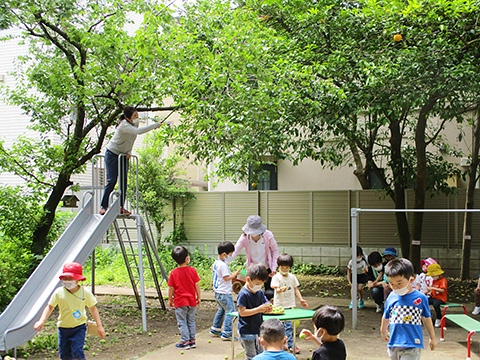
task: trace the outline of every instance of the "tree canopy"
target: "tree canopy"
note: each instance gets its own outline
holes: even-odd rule
[[[73,0],[22,1],[6,0],[0,6],[0,27],[20,29],[25,42],[29,47],[29,54],[23,58],[17,75],[17,87],[6,91],[5,97],[13,104],[20,106],[31,119],[31,127],[39,133],[39,139],[20,139],[12,149],[2,148],[2,166],[26,179],[29,184],[40,185],[49,195],[32,236],[32,252],[41,256],[47,246],[47,235],[53,222],[55,211],[66,189],[72,185],[71,175],[84,171],[86,163],[100,151],[109,127],[114,124],[125,105],[139,106],[146,110],[166,96],[157,85],[157,79],[162,77],[163,67],[154,58],[147,61],[139,55],[143,43],[138,41],[137,35],[127,32],[132,14],[150,10],[148,3],[141,1],[115,1],[89,2]],[[155,8],[157,18],[172,16],[161,6]]]
[[[380,179],[382,187],[400,209],[406,207],[405,188],[415,187],[415,208],[423,209],[427,191],[449,193],[447,178],[459,171],[438,152],[438,147],[445,148],[442,135],[446,123],[452,121],[462,122],[464,113],[472,109],[478,101],[479,51],[478,3],[468,1],[344,1],[334,0],[312,1],[279,0],[257,1],[251,0],[233,7],[229,1],[197,2],[181,17],[158,32],[157,58],[164,55],[171,69],[172,95],[182,110],[183,120],[174,135],[184,152],[193,154],[197,160],[217,164],[217,175],[242,180],[248,179],[248,168],[262,163],[264,154],[278,160],[287,159],[296,163],[308,157],[325,166],[335,166],[356,163],[355,174],[363,188],[370,188],[368,177],[372,172]],[[405,214],[396,214],[403,255],[418,263],[420,246],[410,248],[411,239],[417,245],[421,238],[423,214],[417,212],[410,227]],[[381,161],[387,164],[383,172]]]

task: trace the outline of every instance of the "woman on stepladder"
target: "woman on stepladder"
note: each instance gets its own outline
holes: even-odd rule
[[[124,173],[120,175],[120,189],[121,193],[120,202],[121,208],[120,213],[126,215],[132,214],[124,208],[125,196],[127,185],[128,160],[131,156],[131,152],[137,135],[142,134],[160,127],[162,123],[155,123],[145,127],[139,128],[138,113],[134,107],[130,106],[125,106],[123,113],[118,121],[114,135],[109,142],[105,154],[105,162],[107,182],[105,188],[99,212],[103,216],[108,208],[109,197],[117,182],[118,176],[118,162],[120,157],[124,163],[122,167]],[[119,157],[124,153],[126,156]]]

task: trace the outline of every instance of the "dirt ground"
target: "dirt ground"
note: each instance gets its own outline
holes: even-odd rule
[[[134,296],[100,295],[96,297],[99,302],[98,307],[108,335],[104,341],[92,336],[86,336],[86,358],[91,359],[97,358],[102,360],[127,359],[134,359],[178,341],[179,333],[173,308],[162,312],[158,300],[147,298],[147,315],[148,333],[143,334],[141,313],[136,304]],[[381,314],[375,314],[375,304],[370,300],[366,300],[366,308],[358,311],[358,325],[356,331],[351,328],[351,312],[348,308],[349,288],[345,278],[333,276],[306,276],[299,278],[302,285],[302,293],[304,297],[316,298],[316,303],[322,305],[329,304],[337,306],[344,314],[346,319],[345,331],[340,335],[347,346],[348,360],[366,359],[362,354],[374,352],[378,357],[367,356],[371,359],[386,358],[386,346],[379,334]],[[56,340],[56,311],[50,317],[43,331],[31,341],[36,345],[28,344],[17,352],[17,359],[58,359]],[[447,333],[447,342],[439,344],[439,349],[432,358],[453,359],[460,358],[455,355],[449,355],[447,349],[456,346],[456,354],[461,353],[466,358],[466,331],[452,327]],[[202,301],[196,316],[197,333],[210,328],[217,308],[213,301]],[[458,297],[463,297],[463,302],[471,302],[470,294],[472,283],[454,285],[456,281],[452,281],[452,301],[456,298],[454,288],[458,287]],[[299,341],[299,347],[303,350],[298,359],[306,359],[311,355],[309,344]],[[473,356],[478,358],[478,343],[475,338],[472,347]],[[302,321],[299,327],[312,329],[311,321]],[[440,337],[440,330],[436,329],[438,341]],[[474,305],[470,304],[467,310],[471,311]]]
[[[101,296],[97,296],[99,313],[107,333],[105,340],[88,335],[86,339],[85,354],[88,359],[97,358],[103,360],[126,359],[133,359],[171,343],[178,341],[179,333],[175,317],[175,312],[172,308],[165,311],[161,310],[157,299],[147,299],[147,317],[148,333],[143,334],[141,312],[136,305],[135,298],[130,296]],[[41,333],[32,340],[37,345],[28,344],[22,349],[17,350],[17,359],[59,359],[56,343],[56,319],[58,315],[56,309],[50,317]],[[196,318],[197,331],[209,328],[217,309],[216,304],[210,301],[205,301],[199,305]],[[40,351],[36,349],[46,347]]]

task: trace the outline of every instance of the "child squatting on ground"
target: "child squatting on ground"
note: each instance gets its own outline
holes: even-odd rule
[[[409,260],[402,258],[398,258],[390,261],[385,268],[385,273],[389,279],[393,291],[386,300],[384,314],[382,318],[381,329],[381,335],[384,340],[388,342],[387,349],[390,359],[401,360],[419,360],[423,346],[422,320],[428,332],[430,339],[430,349],[433,350],[436,344],[434,329],[431,319],[431,315],[428,302],[426,295],[412,288],[412,284],[415,276],[413,265]]]
[[[272,309],[272,305],[268,303],[262,288],[263,284],[268,278],[268,271],[264,264],[253,264],[247,269],[246,276],[246,284],[240,291],[237,297],[237,306],[239,315],[238,330],[241,344],[245,351],[246,360],[251,360],[255,356],[263,352],[263,348],[260,344],[258,337],[260,327],[263,321],[262,313],[271,313]]]
[[[338,334],[344,329],[345,321],[343,314],[335,307],[331,306],[323,306],[315,312],[312,318],[312,321],[314,325],[314,334],[310,330],[304,329],[301,332],[300,337],[313,342],[319,346],[319,348],[313,352],[311,360],[346,360],[346,350],[343,341],[338,338]]]
[[[260,327],[259,343],[266,350],[260,354],[255,356],[252,360],[267,360],[271,359],[278,360],[294,360],[297,358],[292,354],[286,353],[283,349],[287,340],[282,322],[280,320],[272,318],[264,321]]]
[[[39,321],[34,324],[34,330],[40,331],[54,308],[58,305],[59,309],[59,315],[57,324],[58,328],[58,342],[60,359],[85,359],[84,349],[87,326],[87,318],[85,308],[87,306],[91,314],[97,325],[98,331],[102,339],[105,337],[105,331],[101,322],[98,310],[96,307],[97,301],[91,292],[84,287],[79,285],[79,281],[84,281],[83,270],[81,264],[74,262],[64,264],[62,273],[59,278],[62,282],[63,286],[55,290],[43,312]]]
[[[169,306],[174,307],[181,338],[180,342],[176,344],[176,348],[186,350],[196,347],[196,325],[195,320],[196,310],[196,306],[200,304],[201,298],[201,292],[199,284],[200,279],[195,268],[188,266],[190,259],[187,248],[181,246],[176,246],[172,251],[172,258],[180,265],[171,272],[168,280],[169,292]]]
[[[295,275],[289,272],[293,266],[293,259],[291,255],[286,254],[282,254],[278,257],[277,261],[279,272],[274,275],[272,279],[271,286],[274,290],[274,305],[277,307],[283,307],[284,309],[295,308],[295,296],[297,296],[303,308],[308,308],[308,305],[301,295],[299,288],[299,283]],[[293,325],[291,321],[284,321],[285,334],[287,337],[287,346],[290,352],[300,353],[299,348],[293,349]]]
[[[367,288],[371,291],[371,295],[376,304],[376,312],[379,313],[383,312],[383,304],[385,297],[386,299],[385,293],[389,286],[385,276],[382,261],[382,257],[379,252],[375,251],[369,254],[368,259],[369,266],[367,274]]]
[[[230,260],[235,249],[234,245],[228,241],[218,244],[218,256],[213,265],[213,285],[216,302],[218,306],[218,310],[214,318],[213,325],[210,330],[210,333],[215,336],[220,336],[224,340],[230,340],[232,336],[232,327],[233,317],[227,314],[235,311],[235,307],[232,295],[232,280],[239,274],[240,270],[238,270],[232,274],[227,263]],[[224,327],[224,329],[222,333],[222,323]]]

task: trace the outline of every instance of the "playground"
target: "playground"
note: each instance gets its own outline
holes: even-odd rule
[[[182,354],[174,345],[178,340],[178,330],[173,309],[162,311],[155,297],[155,289],[147,289],[147,310],[148,332],[143,333],[141,313],[137,306],[131,288],[102,287],[96,289],[99,302],[99,310],[102,315],[108,335],[104,341],[87,335],[86,347],[86,355],[88,359],[96,358],[104,360],[123,359],[137,359],[152,360],[165,358],[178,359],[185,358],[202,360],[231,358],[231,343],[211,336],[209,331],[216,309],[212,291],[202,292],[202,302],[197,313],[197,348],[186,351]],[[299,282],[304,284],[302,291],[312,309],[324,305],[335,305],[344,313],[346,320],[345,330],[339,335],[346,344],[348,359],[387,359],[385,344],[379,333],[381,314],[375,313],[375,304],[369,299],[366,303],[366,307],[358,312],[358,320],[357,329],[353,330],[351,322],[351,312],[348,308],[349,303],[348,292],[344,278],[323,276],[316,278],[321,287],[314,289],[311,285],[314,277],[307,277]],[[438,346],[434,352],[426,349],[422,353],[422,359],[466,359],[467,349],[467,332],[448,322],[445,334],[445,342],[440,342],[440,329],[435,329]],[[32,352],[32,347],[27,346],[25,351],[30,354],[25,358],[25,352],[19,352],[17,359],[58,359],[58,352],[47,348],[49,339],[55,338],[52,345],[56,346],[56,334],[55,316],[51,316],[45,330],[40,338],[36,337],[34,341],[41,341],[46,349]],[[473,289],[473,282],[461,284],[452,280],[452,292],[457,298],[462,296],[469,301],[466,305],[469,314],[474,307],[470,297],[466,293]],[[302,351],[296,358],[304,360],[311,356],[311,343],[298,340],[297,345]],[[472,337],[472,360],[479,357],[479,338]],[[244,359],[242,349],[238,341],[235,346],[235,359]],[[310,320],[300,321],[299,329],[305,328],[312,329]],[[424,331],[424,340],[428,347],[428,335]],[[461,313],[461,310],[453,309],[451,313]]]

